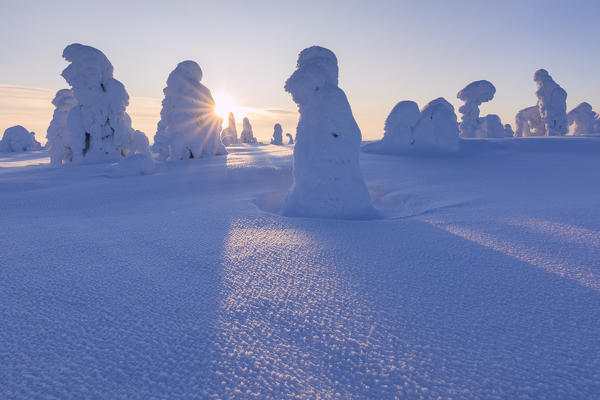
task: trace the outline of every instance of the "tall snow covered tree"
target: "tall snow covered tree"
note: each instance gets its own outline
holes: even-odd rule
[[[282,129],[281,125],[278,123],[274,125],[274,130],[272,138],[270,143],[273,144],[278,145],[282,145],[283,143],[283,138]]]
[[[70,111],[77,103],[73,90],[67,89],[60,89],[56,94],[52,102],[55,107],[52,120],[47,130],[47,145],[52,165],[60,165],[64,162],[71,162],[73,158],[73,153],[71,147],[71,135],[68,128],[67,119]]]
[[[253,130],[249,120],[246,116],[243,119],[243,129],[240,135],[240,139],[241,143],[244,143],[253,144],[257,143],[256,139],[253,134]]]
[[[534,73],[534,80],[538,87],[536,94],[538,98],[538,108],[544,128],[546,136],[558,136],[565,135],[568,130],[568,121],[566,111],[566,104],[567,92],[558,85],[551,77],[546,70],[540,69]]]
[[[131,120],[126,111],[129,101],[129,97],[122,83],[113,78],[113,67],[105,55],[100,51],[92,47],[79,44],[71,44],[64,49],[63,56],[70,64],[61,74],[70,85],[77,102],[69,111],[67,119],[67,127],[70,135],[70,146],[73,162],[112,162],[127,156],[130,152],[132,144],[140,141],[135,137],[143,133],[132,129]]]
[[[228,117],[228,125],[221,133],[221,139],[222,143],[226,146],[239,143],[239,139],[238,139],[236,126],[234,114],[231,112],[229,112]]]
[[[459,125],[460,135],[466,138],[471,138],[483,136],[481,128],[481,122],[479,117],[480,113],[479,107],[483,102],[487,102],[493,99],[496,90],[492,83],[486,80],[480,80],[471,83],[457,93],[457,97],[466,103],[458,109],[462,115],[462,119]]]
[[[200,83],[203,76],[202,71],[196,62],[187,60],[180,63],[170,74],[167,80],[167,85],[163,91],[165,96],[162,102],[161,118],[158,124],[153,150],[158,153],[160,159],[164,160],[168,159],[177,160],[227,154],[220,137],[222,120],[214,113],[215,103],[209,88]]]
[[[361,132],[353,117],[351,109],[345,94],[338,86],[338,68],[337,59],[333,52],[323,47],[313,46],[302,51],[299,55],[296,70],[285,84],[285,90],[291,94],[298,107],[300,115],[297,131],[293,159],[293,172],[294,182],[286,198],[283,210],[283,215],[313,217],[362,219],[374,217],[376,214],[360,170],[359,159]]]

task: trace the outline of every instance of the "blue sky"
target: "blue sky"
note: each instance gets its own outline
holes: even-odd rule
[[[290,2],[244,1],[195,2],[185,1],[5,1],[0,2],[0,55],[0,130],[18,122],[43,136],[53,108],[45,105],[54,91],[67,86],[60,74],[66,63],[61,57],[62,49],[70,43],[77,42],[97,47],[108,56],[115,68],[115,77],[124,83],[132,99],[134,127],[143,129],[151,138],[167,76],[180,60],[191,59],[199,63],[204,72],[204,83],[214,92],[227,92],[255,119],[255,134],[265,139],[271,135],[273,122],[281,121],[285,132],[295,130],[295,105],[283,90],[284,81],[293,72],[298,52],[307,46],[318,44],[329,48],[337,54],[340,66],[340,85],[346,92],[365,139],[381,137],[384,119],[397,101],[410,99],[422,106],[434,98],[444,97],[458,107],[456,93],[470,82],[479,79],[489,79],[497,88],[496,99],[482,107],[482,113],[498,113],[503,121],[513,123],[514,115],[519,109],[535,104],[533,72],[544,67],[568,93],[568,109],[585,100],[600,110],[600,54],[598,50],[600,1],[317,1]],[[28,100],[19,90],[29,93],[36,87],[43,93],[40,98]]]

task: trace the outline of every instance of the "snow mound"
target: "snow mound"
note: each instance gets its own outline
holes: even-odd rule
[[[228,117],[228,125],[221,133],[221,139],[222,143],[226,146],[230,146],[230,145],[239,143],[236,126],[234,114],[231,112],[229,112]]]
[[[538,107],[540,115],[544,128],[545,136],[561,136],[566,134],[568,130],[568,121],[566,111],[566,104],[567,92],[558,85],[551,77],[546,70],[540,69],[534,73],[534,80],[538,87],[536,94],[538,98]]]
[[[41,150],[42,146],[35,138],[35,132],[30,132],[21,125],[17,125],[6,129],[0,142],[0,152],[23,152]]]
[[[285,90],[291,94],[298,107],[300,115],[297,131],[293,159],[293,184],[286,198],[282,212],[286,216],[355,219],[375,218],[377,214],[373,206],[360,170],[359,159],[361,132],[353,117],[351,109],[345,94],[338,86],[338,68],[336,55],[329,50],[318,46],[313,46],[302,51],[299,55],[296,70],[285,84]]]
[[[273,136],[271,140],[271,144],[280,145],[284,144],[283,143],[282,129],[281,125],[278,123],[274,125],[274,129]]]
[[[489,137],[481,127],[483,121],[480,121],[479,115],[480,113],[479,107],[483,102],[487,102],[493,99],[496,90],[492,83],[486,80],[480,80],[471,83],[458,92],[457,97],[466,103],[458,109],[462,115],[462,119],[459,128],[461,136],[466,138],[479,137]]]
[[[247,117],[244,117],[243,122],[243,129],[241,133],[240,138],[241,143],[253,144],[257,143],[256,139],[253,134],[253,130],[249,120]]]
[[[73,158],[71,146],[71,135],[68,128],[67,120],[70,110],[78,103],[73,90],[67,89],[60,89],[56,94],[52,102],[55,107],[52,120],[47,130],[47,146],[52,165],[62,165],[63,161],[71,162]]]
[[[286,137],[288,138],[288,145],[290,145],[294,144],[294,139],[292,135],[290,134],[292,133],[286,133]]]
[[[568,135],[588,135],[598,133],[597,126],[598,115],[593,110],[591,105],[587,102],[583,102],[576,107],[567,114],[569,129]]]
[[[167,86],[163,91],[165,96],[162,102],[161,118],[158,124],[155,136],[153,149],[161,160],[178,160],[226,154],[227,152],[220,138],[222,120],[214,112],[215,102],[209,89],[200,83],[203,75],[202,71],[196,62],[187,60],[180,63],[170,74],[167,80]]]
[[[520,110],[517,114],[515,118],[516,129],[513,136],[517,137],[544,136],[545,130],[538,107],[536,105]]]
[[[141,153],[137,153],[120,160],[115,166],[111,175],[114,177],[121,177],[143,175],[148,175],[154,173],[156,165],[154,160],[150,154]]]
[[[71,142],[65,143],[64,136],[60,146],[71,149],[71,153],[57,149],[52,163],[57,164],[61,161],[67,161],[92,163],[101,162],[113,162],[128,155],[135,132],[131,126],[131,119],[125,110],[129,103],[129,97],[122,83],[113,78],[113,66],[102,52],[92,47],[79,44],[71,44],[64,49],[63,56],[70,64],[61,74],[70,85],[78,103],[70,108],[67,118],[67,127]],[[62,160],[57,159],[61,155],[67,157]]]

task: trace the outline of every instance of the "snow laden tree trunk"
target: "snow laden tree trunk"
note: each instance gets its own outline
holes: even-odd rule
[[[126,111],[129,101],[129,97],[122,83],[113,78],[113,66],[102,52],[92,47],[79,44],[71,44],[64,49],[63,57],[71,63],[61,74],[70,85],[78,103],[69,110],[67,121],[67,127],[70,134],[70,145],[73,162],[109,162],[116,161],[127,156],[130,152],[130,147],[136,135],[131,126],[131,120]]]
[[[568,130],[568,120],[566,112],[566,104],[567,92],[557,85],[545,69],[540,69],[534,73],[534,80],[538,87],[536,94],[538,98],[538,107],[542,122],[544,126],[544,131],[546,136],[561,136],[566,134]]]
[[[293,160],[293,172],[294,182],[286,198],[282,213],[287,216],[295,216],[329,218],[365,219],[374,218],[377,214],[373,206],[360,170],[359,159],[361,132],[353,117],[351,109],[345,94],[338,86],[338,68],[336,56],[329,50],[315,45],[300,52],[296,70],[285,84],[285,89],[291,94],[299,109],[300,117],[297,129]]]
[[[167,80],[167,86],[163,91],[165,96],[162,103],[161,118],[158,125],[154,141],[154,150],[162,160],[178,160],[228,154],[220,138],[222,120],[214,112],[215,102],[209,89],[200,83],[202,79],[202,71],[195,61],[183,61],[172,71]]]
[[[272,138],[270,143],[276,145],[282,145],[283,143],[283,138],[282,129],[281,125],[278,123],[274,125],[274,130]]]
[[[52,120],[47,130],[47,145],[52,165],[62,165],[63,162],[71,162],[73,158],[73,154],[71,146],[71,135],[67,123],[68,114],[73,107],[77,105],[77,100],[73,91],[69,89],[61,89],[56,94],[52,102],[55,107]]]

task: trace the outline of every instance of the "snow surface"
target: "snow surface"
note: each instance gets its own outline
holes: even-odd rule
[[[538,107],[546,136],[558,136],[565,135],[568,130],[568,122],[566,110],[566,104],[567,92],[558,85],[551,77],[545,69],[535,71],[534,78],[538,88],[536,95],[538,98]]]
[[[298,107],[300,116],[296,131],[296,142],[294,148],[293,170],[294,182],[286,198],[282,212],[286,216],[361,219],[375,218],[377,214],[372,206],[370,197],[360,171],[359,158],[361,139],[361,132],[353,116],[349,103],[343,90],[338,87],[338,73],[337,58],[333,52],[323,47],[313,46],[301,51],[298,58],[297,68],[285,84],[285,90],[291,94]]]
[[[280,145],[284,144],[283,143],[282,128],[280,124],[276,123],[274,126],[274,130],[271,141],[271,144]]]
[[[101,164],[51,169],[47,151],[0,155],[0,398],[7,399],[229,399],[264,399],[523,398],[594,399],[600,391],[600,189],[600,139],[579,137],[465,141],[459,152],[442,157],[401,157],[361,153],[361,167],[374,203],[386,218],[364,221],[287,218],[269,211],[278,210],[292,181],[290,146],[234,146],[227,156],[158,164],[154,175],[112,178],[109,166]]]
[[[227,154],[227,152],[220,138],[222,120],[214,113],[215,103],[209,88],[200,83],[203,76],[202,71],[196,62],[187,60],[180,63],[170,74],[167,80],[167,86],[163,91],[165,96],[162,102],[161,119],[158,124],[154,140],[153,150],[159,155],[159,159],[179,160]]]
[[[243,143],[251,144],[255,144],[257,143],[256,139],[253,135],[253,132],[252,127],[248,118],[244,116],[243,121],[243,129],[240,135],[240,142]]]
[[[35,139],[35,132],[30,132],[21,125],[17,125],[7,128],[4,132],[1,140],[0,141],[0,152],[23,152],[39,150],[42,148],[41,144]]]

